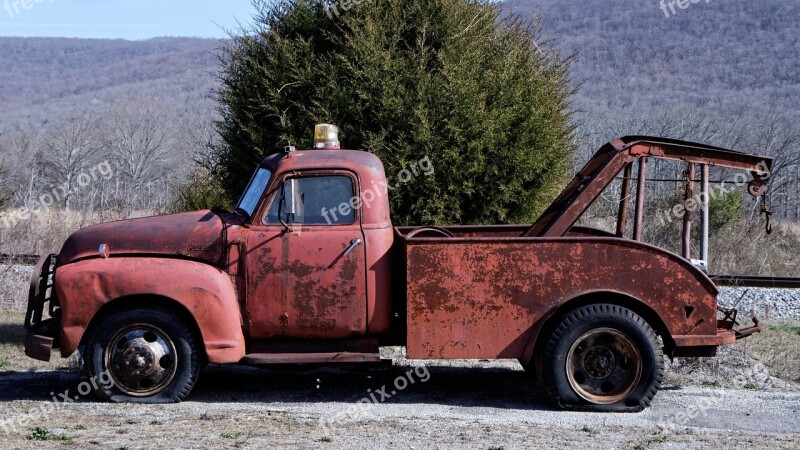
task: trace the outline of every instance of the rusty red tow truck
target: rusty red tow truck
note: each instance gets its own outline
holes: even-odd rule
[[[266,366],[277,364],[354,364],[380,361],[381,346],[404,346],[412,359],[516,359],[537,377],[558,407],[608,411],[637,411],[649,406],[663,378],[663,356],[713,356],[717,348],[760,330],[759,324],[736,331],[736,311],[717,308],[718,283],[736,281],[722,276],[717,283],[690,259],[688,244],[682,256],[641,242],[648,161],[657,159],[686,164],[692,175],[686,182],[707,189],[709,167],[716,166],[747,172],[749,193],[761,197],[773,159],[699,144],[651,137],[623,137],[601,147],[534,225],[392,227],[387,196],[376,198],[367,208],[357,204],[365,190],[387,181],[381,161],[370,152],[339,149],[335,126],[321,125],[315,131],[315,150],[291,150],[268,156],[256,170],[234,213],[204,211],[99,224],[73,233],[58,255],[43,255],[32,279],[26,323],[26,354],[48,361],[54,348],[65,358],[80,350],[88,376],[110,373],[114,386],[98,388],[98,396],[114,402],[164,403],[185,400],[206,363]],[[622,179],[616,233],[580,226],[575,223],[614,179]],[[687,243],[692,229],[691,219],[684,217],[683,238]],[[338,211],[334,222],[325,211]]]

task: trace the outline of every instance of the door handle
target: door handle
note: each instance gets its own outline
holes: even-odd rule
[[[363,243],[362,239],[353,239],[351,242],[349,247],[328,266],[328,270],[334,267],[339,261],[345,257],[361,244]]]
[[[343,257],[347,256],[350,253],[359,245],[362,243],[362,239],[353,239],[351,242],[350,246],[345,251],[342,256]]]

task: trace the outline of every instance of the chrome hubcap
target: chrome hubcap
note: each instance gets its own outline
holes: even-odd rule
[[[119,331],[110,339],[105,352],[106,366],[109,370],[116,387],[128,395],[142,397],[151,395],[158,392],[170,383],[174,377],[177,369],[176,350],[174,344],[164,332],[155,326],[144,324],[134,324]]]

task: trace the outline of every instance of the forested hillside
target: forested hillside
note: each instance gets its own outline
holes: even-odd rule
[[[544,0],[506,0],[507,9],[523,16],[540,15],[544,37],[551,40],[555,47],[566,54],[574,54],[573,77],[583,82],[576,103],[588,111],[633,108],[659,109],[668,106],[687,106],[700,107],[724,116],[758,115],[770,112],[786,113],[796,121],[800,116],[800,71],[800,2],[796,0],[716,1],[693,3],[687,8],[667,17],[657,0],[596,0],[574,1]]]
[[[221,44],[216,40],[177,38],[167,38],[142,41],[35,38],[0,38],[0,71],[3,81],[0,85],[0,105],[4,109],[0,119],[0,131],[34,131],[46,124],[65,118],[76,116],[85,117],[100,113],[112,103],[129,98],[155,98],[162,105],[180,114],[208,118],[215,106],[209,97],[217,64],[215,51]]]
[[[526,17],[541,16],[543,37],[562,53],[575,56],[571,74],[581,85],[574,104],[587,113],[633,109],[662,110],[666,107],[698,107],[723,117],[758,116],[768,113],[782,113],[797,121],[800,115],[800,14],[800,0],[766,0],[755,2],[745,0],[700,2],[667,18],[656,0],[585,0],[581,2],[553,0],[505,0],[507,10]],[[221,43],[214,40],[167,38],[143,41],[30,38],[0,38],[0,65],[3,81],[0,85],[0,105],[5,111],[0,117],[0,130],[28,130],[65,116],[101,111],[104,105],[129,97],[156,97],[180,113],[207,116],[215,107],[208,97],[217,65],[215,51]]]

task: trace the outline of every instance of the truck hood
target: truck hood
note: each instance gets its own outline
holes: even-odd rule
[[[59,265],[65,265],[85,258],[100,257],[99,248],[102,244],[107,244],[112,257],[140,255],[178,257],[200,260],[213,264],[221,263],[225,246],[224,231],[227,225],[218,214],[206,210],[202,211],[113,222],[91,226],[80,230],[70,236],[65,243],[59,255],[58,261]]]

